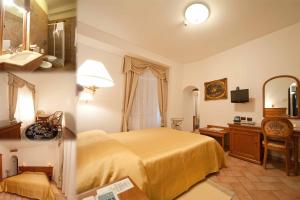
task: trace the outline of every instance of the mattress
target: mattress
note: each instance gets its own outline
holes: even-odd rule
[[[90,189],[101,186],[121,178],[128,176],[144,191],[151,200],[169,200],[173,199],[184,192],[211,173],[216,172],[225,164],[224,152],[221,146],[212,138],[198,134],[165,128],[159,128],[155,129],[147,129],[136,131],[118,133],[106,134],[100,131],[91,131],[79,134],[77,144],[77,192],[81,193]]]
[[[55,200],[55,196],[53,192],[49,181],[48,178],[45,173],[41,172],[24,172],[24,173],[4,179],[1,185],[1,191],[4,192],[13,193],[22,196],[28,197],[33,199],[48,200]]]

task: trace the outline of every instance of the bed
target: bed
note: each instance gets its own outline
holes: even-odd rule
[[[47,175],[43,172],[31,172],[27,171],[15,176],[10,177],[3,180],[1,184],[1,192],[5,192],[12,193],[22,196],[27,197],[34,199],[47,200],[55,200],[55,196],[53,192],[49,181]]]
[[[213,139],[209,137],[197,134],[165,128],[159,128],[155,129],[148,129],[119,133],[106,134],[101,131],[90,131],[79,134],[77,142],[77,193],[81,193],[96,187],[98,187],[126,176],[129,176],[147,195],[152,200],[171,200],[186,191],[192,186],[205,178],[208,174],[219,171],[221,167],[225,166],[224,152],[221,146]]]

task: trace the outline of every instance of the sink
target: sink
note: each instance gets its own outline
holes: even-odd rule
[[[0,56],[0,68],[10,71],[8,70],[16,70],[29,71],[33,71],[38,68],[40,64],[42,64],[43,55],[39,53],[25,50],[21,52],[12,54],[5,54]]]
[[[9,58],[9,60],[18,61],[26,60],[30,59],[35,56],[37,55],[33,52],[23,51],[25,52],[21,52],[14,55]]]

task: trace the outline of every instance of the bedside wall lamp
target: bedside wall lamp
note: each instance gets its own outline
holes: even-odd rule
[[[114,83],[111,77],[103,63],[93,60],[87,60],[78,68],[77,73],[77,83],[83,87],[84,88],[80,96],[80,100],[87,101],[93,100],[93,96],[98,88],[103,87],[110,87],[114,86]]]

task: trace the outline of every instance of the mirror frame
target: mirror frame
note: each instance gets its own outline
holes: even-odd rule
[[[298,103],[297,101],[298,105],[298,115],[296,116],[287,116],[284,118],[293,119],[300,119],[300,107],[299,109],[300,103],[300,91],[299,86],[300,88],[300,82],[296,77],[289,75],[278,75],[280,76],[275,76],[271,78],[264,82],[263,87],[263,106],[262,104],[263,110],[263,117],[265,117],[265,87],[267,83],[274,79],[281,78],[290,78],[294,79],[297,83],[297,89]]]
[[[22,44],[23,50],[28,50],[29,48],[29,37],[28,20],[30,19],[29,14],[30,16],[30,0],[24,0],[24,8],[26,11],[23,15],[23,29]],[[3,55],[2,47],[3,45],[3,38],[4,20],[4,11],[5,13],[4,6],[4,1],[2,0],[0,2],[0,49],[0,55]]]

